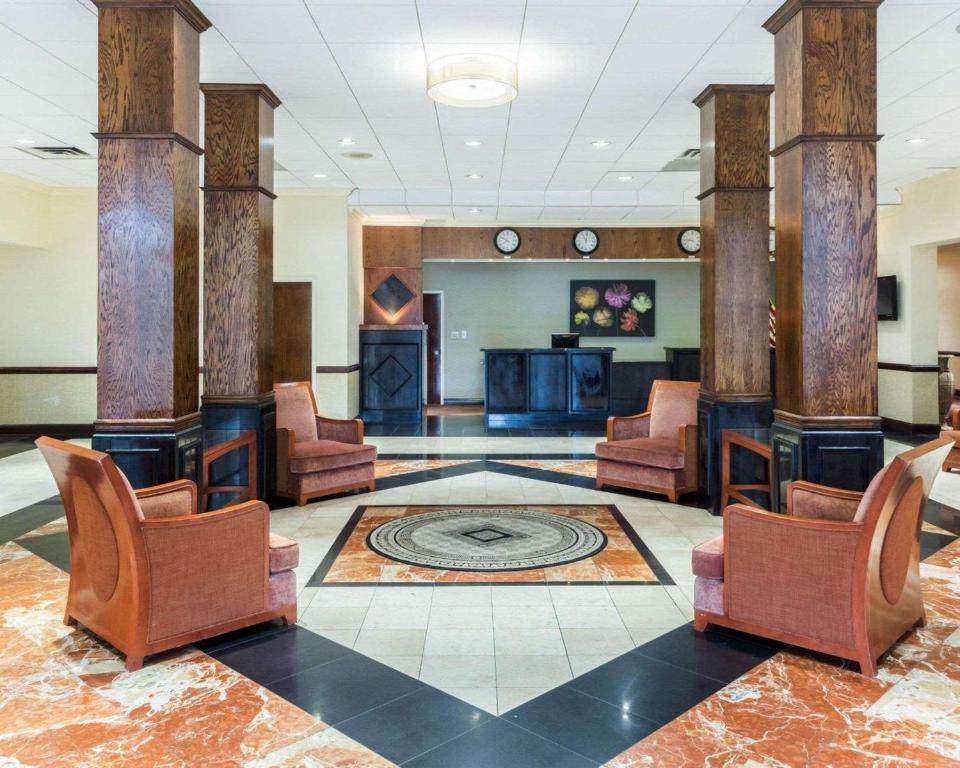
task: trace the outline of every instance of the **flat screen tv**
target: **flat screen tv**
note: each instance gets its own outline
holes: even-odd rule
[[[878,320],[898,320],[897,280],[896,276],[884,276],[878,278],[877,285],[877,312]]]
[[[579,347],[579,343],[580,335],[576,333],[554,333],[552,336],[552,348],[556,349],[577,348]]]

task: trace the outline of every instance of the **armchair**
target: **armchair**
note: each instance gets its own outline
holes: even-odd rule
[[[612,485],[666,494],[670,502],[676,502],[679,497],[698,488],[697,409],[699,382],[657,380],[653,384],[646,412],[633,417],[609,417],[607,424],[607,442],[597,443],[597,489]]]
[[[361,488],[371,491],[375,489],[374,469],[377,451],[375,446],[364,444],[363,422],[359,419],[343,420],[330,419],[319,416],[311,385],[307,381],[275,384],[277,439],[276,452],[277,468],[275,493],[279,496],[294,499],[299,506],[306,504],[309,499]]]
[[[55,478],[65,509],[69,535],[71,571],[64,622],[70,626],[79,623],[125,653],[127,670],[141,669],[145,656],[279,617],[286,623],[296,622],[296,585],[294,572],[299,556],[297,542],[269,533],[269,509],[263,502],[251,501],[201,515],[196,512],[197,489],[193,481],[183,480],[134,491],[109,455],[43,436],[35,441]]]
[[[950,438],[954,444],[943,465],[944,471],[949,471],[960,468],[960,409],[953,409],[950,414],[951,424],[951,428],[942,430],[941,436]]]
[[[878,658],[909,629],[925,624],[919,568],[919,542],[923,508],[937,474],[953,443],[945,437],[902,453],[878,473],[863,494],[800,481],[788,487],[788,514],[781,515],[738,504],[725,508],[722,535],[698,546],[693,552],[695,628],[703,632],[711,623],[857,661],[863,674],[876,675]]]

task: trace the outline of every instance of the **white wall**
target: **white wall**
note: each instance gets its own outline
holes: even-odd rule
[[[656,336],[648,339],[632,338],[583,338],[583,346],[616,346],[615,360],[664,360],[664,346],[698,347],[700,314],[699,263],[613,263],[591,262],[547,263],[504,262],[486,263],[424,263],[424,290],[444,291],[444,397],[455,399],[483,399],[482,347],[549,347],[552,332],[566,332],[568,328],[569,282],[574,279],[650,279],[656,281]],[[454,331],[467,330],[467,340],[453,340],[450,335]]]
[[[927,366],[936,365],[938,345],[937,246],[960,241],[960,171],[954,170],[901,187],[902,205],[881,207],[878,222],[878,275],[897,275],[899,286],[899,321],[880,321],[878,328],[878,358],[880,362]],[[881,416],[915,424],[935,424],[940,420],[937,411],[937,378],[936,373],[881,370],[879,377],[879,408]]]

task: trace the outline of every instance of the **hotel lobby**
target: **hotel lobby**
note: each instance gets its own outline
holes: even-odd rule
[[[960,766],[960,136],[960,0],[0,0],[0,663],[0,766],[249,766],[253,768],[879,768]]]

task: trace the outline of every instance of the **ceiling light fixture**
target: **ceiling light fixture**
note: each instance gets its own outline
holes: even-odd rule
[[[464,142],[467,147],[474,148],[481,146],[482,142],[478,140],[468,140]]]
[[[469,210],[470,215],[471,214],[477,214],[481,213],[481,209],[477,208],[473,208]]]
[[[356,142],[353,138],[349,137],[343,137],[338,142],[339,144],[345,146],[352,146],[356,144]]]
[[[467,179],[474,180],[478,180],[482,178],[482,174],[472,173],[471,173],[466,176]]]
[[[317,179],[322,179],[327,178],[327,174],[321,173],[316,173],[312,176]]]
[[[629,175],[621,175],[617,177],[620,182],[625,182],[633,180],[633,176]]]
[[[16,138],[16,143],[21,144],[35,144],[35,140],[28,138],[18,138],[17,140]]]
[[[610,145],[609,141],[601,138],[596,140],[592,142],[592,146],[599,149],[604,148]]]
[[[913,138],[908,138],[905,143],[912,144],[919,144],[923,143],[928,139],[921,137],[917,137]]]
[[[485,54],[455,54],[439,58],[429,63],[427,70],[427,95],[436,102],[451,106],[471,108],[480,108],[500,105],[516,99],[518,92],[517,64],[500,56]]]

